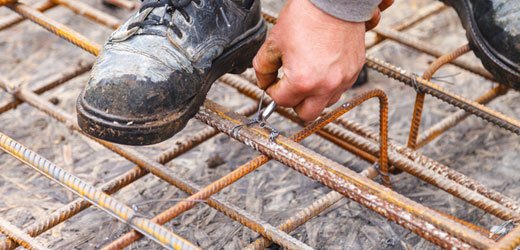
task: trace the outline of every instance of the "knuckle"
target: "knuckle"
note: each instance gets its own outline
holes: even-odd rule
[[[300,93],[307,93],[311,92],[315,90],[319,87],[320,83],[320,81],[317,77],[312,74],[307,73],[308,71],[301,70],[292,78],[291,79],[291,83],[293,88],[295,92]]]
[[[285,107],[292,107],[296,105],[292,102],[293,101],[286,98],[283,98],[282,96],[275,93],[273,93],[272,95],[271,93],[271,98],[279,105]]]
[[[293,85],[294,91],[297,93],[301,94],[305,94],[313,92],[316,88],[317,83],[316,85],[314,82],[310,81],[296,81]]]

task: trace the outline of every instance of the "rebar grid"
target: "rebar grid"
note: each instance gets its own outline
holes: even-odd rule
[[[310,247],[286,234],[345,197],[352,199],[434,243],[446,248],[488,248],[497,246],[501,249],[512,249],[520,243],[520,228],[516,228],[496,243],[497,237],[483,228],[419,204],[373,181],[374,177],[381,176],[384,184],[389,185],[389,173],[407,172],[501,219],[517,221],[520,216],[519,205],[513,200],[413,150],[425,145],[470,115],[474,115],[512,132],[520,135],[520,121],[482,105],[506,93],[508,88],[498,86],[473,101],[441,88],[430,80],[437,69],[448,63],[488,79],[493,77],[484,69],[456,60],[458,56],[468,51],[467,46],[447,55],[433,47],[415,40],[401,32],[444,9],[445,5],[434,3],[392,28],[376,28],[376,41],[366,46],[371,47],[388,38],[438,58],[421,78],[371,56],[366,57],[369,67],[415,88],[420,96],[432,95],[463,110],[443,120],[421,135],[418,133],[424,100],[416,101],[408,148],[389,141],[387,135],[388,110],[386,96],[382,91],[375,90],[348,102],[334,111],[323,114],[320,119],[309,125],[290,139],[281,136],[274,143],[268,139],[268,133],[260,128],[244,127],[238,130],[233,129],[246,121],[244,117],[208,100],[196,117],[211,126],[177,143],[170,149],[151,159],[132,150],[87,136],[137,165],[129,171],[96,189],[76,177],[70,175],[0,132],[0,148],[77,193],[81,197],[21,231],[0,219],[0,229],[10,240],[0,242],[0,249],[12,249],[18,244],[28,247],[41,247],[33,238],[75,215],[92,204],[102,207],[108,214],[117,217],[148,237],[170,248],[195,246],[154,223],[163,224],[195,206],[194,200],[207,200],[207,204],[263,236],[246,248],[259,249],[268,246],[271,241],[289,249],[301,249]],[[210,197],[250,173],[268,161],[270,157],[324,184],[333,190],[284,222],[277,228],[224,201]],[[174,172],[162,165],[216,135],[220,131],[264,154],[240,167],[202,189],[190,181],[175,176]],[[9,16],[0,20],[0,31],[11,27],[26,18],[90,53],[98,55],[100,46],[68,27],[41,13],[57,6],[62,6],[99,24],[114,29],[122,21],[77,0],[49,0],[31,6],[12,0],[0,0],[0,6],[5,5],[21,16]],[[143,176],[149,172],[193,196],[180,202],[152,220],[132,215],[132,211],[109,196]],[[88,71],[93,63],[84,62],[40,82],[30,90],[0,79],[0,87],[13,95],[13,99],[0,103],[0,115],[24,102],[42,111],[68,126],[71,130],[82,134],[73,117],[38,95],[57,87]],[[316,134],[372,163],[380,163],[357,174],[296,142],[312,134]],[[339,116],[371,97],[380,98],[380,134]],[[222,77],[220,81],[259,101],[261,91],[254,86],[254,77],[246,73],[240,77],[229,75]],[[118,249],[138,239],[138,234],[134,231],[105,248]],[[126,9],[135,9],[138,4],[125,0],[112,0],[107,2]],[[283,108],[278,108],[277,112],[290,120],[302,124],[293,111]],[[252,115],[256,108],[250,105],[238,113]],[[277,22],[275,17],[265,14],[265,19],[272,23]],[[173,239],[186,245],[167,245]]]

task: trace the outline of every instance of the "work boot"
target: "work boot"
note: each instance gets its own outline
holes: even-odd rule
[[[188,121],[197,113],[214,81],[225,73],[240,73],[250,66],[253,58],[265,39],[267,29],[260,12],[260,0],[145,0],[138,12],[131,17],[109,37],[94,66],[88,84],[79,97],[77,105],[78,123],[83,130],[92,136],[118,143],[132,145],[144,145],[157,143],[167,139],[184,128]]]
[[[481,60],[486,69],[490,71],[499,82],[507,85],[515,89],[520,90],[520,1],[516,0],[441,0],[446,4],[452,6],[457,12],[465,29],[470,46],[475,53]]]

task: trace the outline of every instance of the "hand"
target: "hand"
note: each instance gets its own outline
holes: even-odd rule
[[[336,103],[340,98],[342,93],[351,87],[355,81],[364,63],[365,53],[365,23],[358,23],[348,22],[334,17],[317,8],[308,0],[289,0],[280,14],[277,24],[273,28],[266,41],[257,54],[253,62],[260,88],[265,89],[274,101],[281,106],[292,107],[303,121],[310,121],[316,119],[326,107]],[[277,82],[278,71],[282,67],[285,75]]]

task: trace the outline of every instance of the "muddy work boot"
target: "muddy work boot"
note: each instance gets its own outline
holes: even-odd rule
[[[441,0],[446,4],[452,6],[457,12],[465,29],[471,48],[481,60],[483,64],[495,77],[498,81],[507,85],[515,89],[520,90],[520,1],[514,0]]]
[[[265,39],[267,27],[261,17],[260,0],[145,0],[140,10],[111,35],[95,63],[88,84],[79,97],[77,105],[78,121],[81,128],[90,135],[113,142],[132,145],[144,145],[157,143],[167,139],[184,128],[187,122],[197,113],[214,81],[225,73],[240,73],[250,66],[253,58]]]

